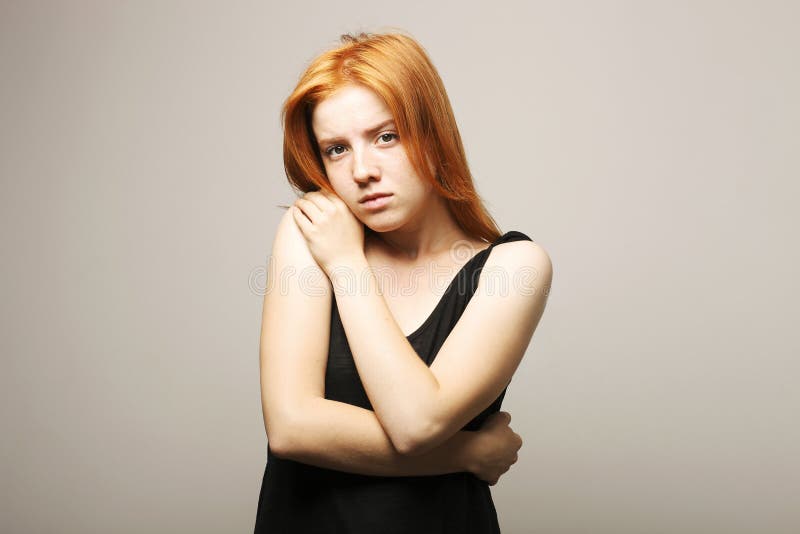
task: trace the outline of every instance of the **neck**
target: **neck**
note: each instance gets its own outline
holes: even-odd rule
[[[423,209],[417,219],[399,229],[385,232],[373,232],[374,239],[379,241],[394,254],[406,259],[412,259],[435,256],[448,249],[452,246],[453,242],[459,239],[469,239],[453,219],[444,199],[434,194],[431,203]]]

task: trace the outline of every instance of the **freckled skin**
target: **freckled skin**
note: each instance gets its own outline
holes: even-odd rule
[[[377,232],[389,232],[403,228],[411,229],[424,212],[435,210],[440,203],[437,195],[432,194],[433,186],[423,181],[414,170],[404,148],[395,125],[389,125],[376,132],[366,132],[372,127],[392,118],[391,113],[381,98],[371,90],[361,86],[349,85],[341,89],[320,103],[313,112],[312,126],[316,139],[323,140],[334,137],[344,138],[334,143],[322,143],[320,147],[326,172],[331,184],[335,191],[362,222]],[[379,211],[367,211],[358,201],[362,196],[374,192],[387,192],[393,195],[389,207]]]

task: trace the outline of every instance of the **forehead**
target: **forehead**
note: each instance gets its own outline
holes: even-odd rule
[[[332,94],[316,106],[312,115],[312,128],[318,138],[355,133],[373,126],[383,120],[392,118],[391,112],[381,97],[368,88],[358,85],[347,85]]]

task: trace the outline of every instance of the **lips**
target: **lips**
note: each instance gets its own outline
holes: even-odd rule
[[[390,193],[373,193],[362,197],[359,201],[359,203],[363,203],[369,200],[373,200],[373,199],[382,197],[389,196],[392,194]]]

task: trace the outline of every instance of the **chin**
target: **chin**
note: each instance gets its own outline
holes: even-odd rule
[[[376,223],[369,224],[365,223],[365,225],[373,231],[377,233],[384,233],[389,232],[395,230],[401,226],[399,225],[395,225],[379,224],[381,223],[375,224]]]
[[[393,231],[403,227],[405,225],[405,221],[397,219],[393,217],[381,217],[382,214],[375,214],[377,216],[369,217],[365,220],[361,219],[362,222],[373,231],[383,233]]]

